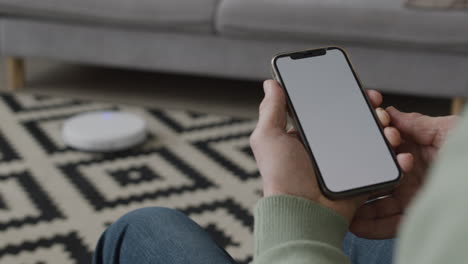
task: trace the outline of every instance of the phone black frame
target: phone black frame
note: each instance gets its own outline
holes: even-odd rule
[[[329,47],[307,50],[280,54],[273,57],[271,64],[272,64],[273,76],[280,84],[286,95],[287,101],[288,111],[293,120],[295,128],[296,128],[314,166],[315,171],[319,184],[320,189],[325,196],[330,199],[339,199],[369,192],[387,190],[395,186],[400,182],[402,175],[402,171],[399,165],[394,151],[384,134],[382,125],[381,125],[369,99],[366,93],[362,87],[362,84],[354,69],[350,60],[345,50],[339,47],[333,46]],[[279,58],[286,57],[290,57],[294,60],[311,57],[326,55],[328,50],[334,50],[334,49],[338,50],[343,54],[364,97],[368,107],[376,123],[382,137],[394,161],[398,171],[398,175],[395,180],[364,186],[357,188],[339,192],[332,191],[326,186],[319,168],[304,132],[298,118],[294,107],[292,103],[286,87],[281,77],[281,74],[278,69],[276,63]]]

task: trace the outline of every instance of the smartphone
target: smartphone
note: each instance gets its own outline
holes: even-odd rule
[[[272,60],[273,75],[283,88],[287,97],[288,109],[297,130],[314,166],[321,190],[328,198],[337,199],[368,192],[379,191],[392,188],[398,183],[401,177],[401,171],[391,146],[385,137],[381,125],[354,69],[345,51],[338,47],[321,48],[277,55]]]

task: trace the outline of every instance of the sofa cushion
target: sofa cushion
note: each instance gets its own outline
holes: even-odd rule
[[[0,13],[11,15],[39,18],[64,20],[80,22],[101,23],[106,24],[133,25],[155,27],[184,30],[195,30],[212,31],[213,27],[213,16],[216,6],[217,0],[0,0]]]
[[[379,42],[383,45],[393,45],[397,44],[412,45],[419,47],[433,46],[468,51],[468,12],[412,9],[406,8],[402,0],[258,0],[222,0],[216,23],[217,30],[224,34],[281,38],[290,40],[295,38],[302,39],[325,40],[331,43],[350,42]]]

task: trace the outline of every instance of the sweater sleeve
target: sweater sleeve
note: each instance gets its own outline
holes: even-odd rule
[[[442,150],[426,184],[407,213],[407,217],[405,218],[399,235],[401,239],[396,252],[397,263],[427,264],[444,263],[467,263],[468,233],[467,223],[468,217],[468,108],[462,121]]]
[[[301,263],[340,264],[350,263],[348,259],[342,250],[342,242],[348,229],[348,225],[345,219],[333,211],[327,208],[308,200],[297,197],[285,195],[279,195],[265,198],[259,201],[255,210],[255,225],[254,229],[255,245],[255,253],[253,263],[258,264],[264,263],[273,264],[280,263],[297,264]]]

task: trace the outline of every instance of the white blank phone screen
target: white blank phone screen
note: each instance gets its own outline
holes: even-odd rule
[[[313,154],[325,185],[331,192],[341,192],[367,186],[396,180],[399,175],[398,168],[383,137],[349,65],[343,52],[338,49],[328,49],[325,55],[295,59],[288,57],[281,57],[276,60],[276,66],[296,113],[304,134]]]

